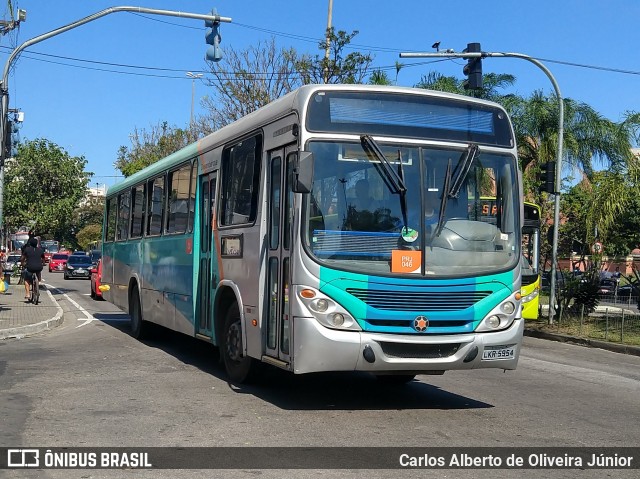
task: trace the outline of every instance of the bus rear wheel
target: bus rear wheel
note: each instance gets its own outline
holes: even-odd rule
[[[254,359],[243,354],[243,344],[241,320],[238,304],[234,303],[228,310],[224,322],[222,338],[221,351],[226,371],[230,379],[234,382],[241,383],[250,381],[254,377],[257,366]]]

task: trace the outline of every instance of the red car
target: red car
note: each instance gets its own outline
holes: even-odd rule
[[[69,255],[65,253],[54,253],[51,257],[48,268],[49,272],[64,272],[64,267],[68,259]]]
[[[91,296],[94,300],[98,300],[102,299],[102,291],[100,290],[102,269],[102,261],[98,260],[96,267],[91,269]]]

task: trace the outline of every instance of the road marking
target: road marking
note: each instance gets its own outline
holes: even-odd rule
[[[76,327],[76,329],[86,325],[93,321],[98,321],[94,316],[79,305],[78,303],[65,293],[61,292],[59,289],[55,288],[56,292],[61,294],[73,305],[81,312],[85,315],[86,319],[82,318],[77,318],[78,321],[85,321]]]

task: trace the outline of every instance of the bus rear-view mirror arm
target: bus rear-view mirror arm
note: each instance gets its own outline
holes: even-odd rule
[[[297,159],[293,169],[291,182],[293,191],[297,193],[310,193],[312,188],[313,178],[314,160],[313,153],[306,151],[300,151],[297,156]]]

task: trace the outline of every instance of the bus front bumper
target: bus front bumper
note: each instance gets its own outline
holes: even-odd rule
[[[328,371],[365,371],[377,374],[429,374],[440,373],[447,370],[485,368],[515,369],[518,363],[524,328],[524,320],[516,319],[509,328],[495,332],[475,333],[455,335],[405,335],[336,330],[324,327],[312,318],[294,317],[293,365],[295,374]]]

